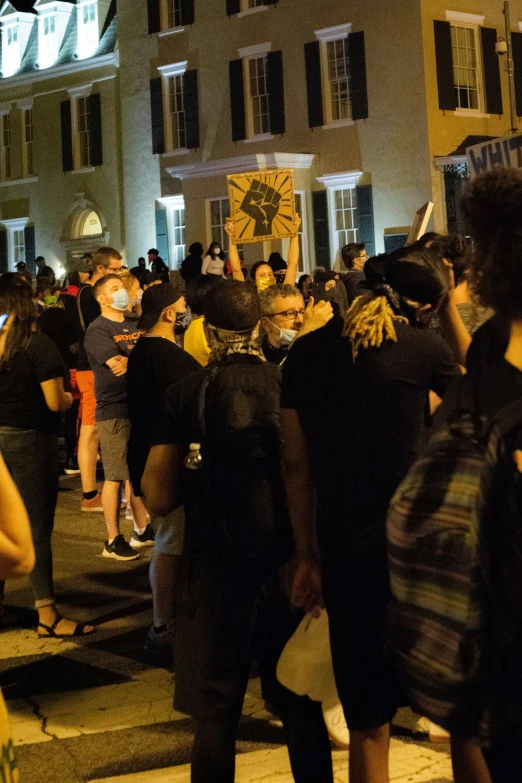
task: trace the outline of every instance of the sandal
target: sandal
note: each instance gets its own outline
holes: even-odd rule
[[[48,633],[42,634],[38,632],[39,638],[53,638],[64,639],[89,635],[96,632],[96,627],[89,631],[84,630],[90,624],[85,622],[77,623],[77,624],[73,633],[65,634],[58,634],[55,629],[63,618],[61,615],[57,615],[57,617],[51,626],[39,622],[37,627],[45,629]]]

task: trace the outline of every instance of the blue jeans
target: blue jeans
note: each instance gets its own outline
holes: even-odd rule
[[[53,586],[53,571],[51,541],[57,497],[59,472],[58,439],[56,435],[11,427],[0,427],[0,451],[25,505],[29,518],[35,548],[36,558],[35,566],[30,578],[36,609],[51,605],[55,602]]]

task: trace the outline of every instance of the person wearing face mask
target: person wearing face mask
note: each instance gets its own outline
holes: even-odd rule
[[[134,495],[129,484],[126,495],[129,499],[134,519],[134,531],[129,545],[120,533],[119,522],[122,484],[130,481],[126,458],[130,427],[127,399],[127,386],[126,377],[128,360],[131,352],[142,332],[136,328],[136,320],[126,318],[124,314],[130,303],[130,298],[119,275],[108,274],[95,284],[93,294],[101,309],[101,315],[89,325],[85,335],[85,349],[94,374],[96,403],[96,418],[104,468],[105,480],[101,498],[108,534],[102,556],[122,561],[135,560],[139,555],[136,550],[154,544],[154,536],[147,522],[147,513],[142,501]]]
[[[141,481],[150,448],[150,439],[156,412],[162,403],[166,389],[191,374],[201,369],[201,365],[191,356],[175,344],[175,327],[178,314],[186,312],[187,308],[181,285],[164,284],[150,287],[142,297],[142,315],[137,326],[145,331],[132,352],[128,362],[127,381],[128,406],[131,425],[127,459],[132,486],[135,494],[141,496]],[[153,624],[146,635],[145,648],[149,653],[157,655],[171,655],[178,570],[183,548],[184,518],[183,509],[178,509],[166,517],[151,514],[151,524],[155,537],[155,551],[149,571],[153,598]]]
[[[201,272],[203,274],[211,274],[223,277],[224,275],[225,260],[225,255],[218,242],[212,242],[203,260]]]
[[[297,338],[323,327],[333,318],[333,309],[329,302],[322,301],[315,305],[312,297],[306,308],[301,293],[296,287],[284,284],[278,284],[269,287],[260,293],[261,312],[262,316],[261,323],[264,333],[261,346],[265,358],[271,363],[280,365],[284,363],[290,347]]]

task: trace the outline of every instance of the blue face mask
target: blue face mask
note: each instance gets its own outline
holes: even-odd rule
[[[112,307],[115,309],[123,312],[127,309],[130,303],[130,298],[128,293],[124,287],[112,294]]]
[[[279,333],[278,340],[280,346],[287,346],[292,344],[296,338],[298,333],[297,330],[280,328],[269,319],[268,319],[272,325],[279,329]]]

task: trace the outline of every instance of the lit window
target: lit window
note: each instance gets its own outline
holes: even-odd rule
[[[171,149],[184,149],[186,145],[186,127],[184,101],[184,78],[183,74],[168,77],[168,103],[170,120],[171,136]]]
[[[23,119],[23,172],[26,177],[34,174],[34,144],[33,115],[33,108],[23,109],[22,115]]]
[[[1,138],[0,171],[2,180],[6,180],[11,178],[11,130],[10,115],[7,113],[1,115]]]
[[[18,43],[18,28],[16,27],[11,27],[7,29],[7,42],[8,46],[11,46]]]
[[[349,72],[348,41],[347,37],[336,40],[326,42],[327,71],[328,75],[330,108],[331,114],[331,120],[334,121],[350,118],[350,81]]]
[[[75,146],[76,158],[76,168],[83,168],[91,166],[91,133],[89,119],[89,105],[87,97],[79,97],[75,99],[76,117],[76,142]]]
[[[51,62],[55,60],[58,54],[58,42],[56,32],[56,16],[48,16],[43,19],[44,39],[43,43],[44,47],[44,58]]]
[[[335,229],[336,237],[336,244],[335,253],[347,244],[357,242],[358,228],[357,197],[355,188],[334,190]]]
[[[84,59],[93,55],[99,43],[98,7],[96,1],[78,5],[78,55],[79,59]]]
[[[170,256],[173,268],[178,269],[185,257],[185,209],[183,207],[170,210],[171,218],[171,238],[170,236],[171,252]]]
[[[306,207],[305,194],[296,192],[295,195],[295,206],[297,214],[299,214],[301,218],[301,223],[298,230],[299,250],[299,272],[302,273],[308,270],[309,266],[308,249],[306,230],[307,223],[306,216]]]
[[[18,263],[26,261],[25,254],[25,233],[24,229],[15,229],[12,233],[12,267],[15,268]]]
[[[481,110],[481,105],[480,75],[478,54],[479,48],[477,44],[478,26],[452,25],[451,32],[454,80],[456,106],[460,109],[468,109]]]
[[[269,98],[268,87],[268,77],[267,58],[265,55],[247,60],[248,71],[249,106],[250,110],[251,126],[251,135],[255,136],[271,132],[270,131]]]
[[[173,28],[182,26],[182,5],[181,0],[167,0],[167,14],[168,28]]]
[[[21,51],[18,26],[12,26],[7,27],[3,26],[2,35],[2,43],[3,47],[2,56],[2,72],[3,76],[9,76],[13,74],[19,69],[21,62]]]
[[[245,8],[248,9],[253,8],[264,5],[264,0],[248,0],[245,4]]]
[[[230,203],[228,198],[209,199],[210,236],[209,239],[209,244],[214,241],[219,243],[222,250],[227,254],[229,249],[229,238],[224,229],[226,221],[230,216]],[[237,247],[240,258],[243,258],[243,245],[238,245]]]

